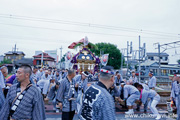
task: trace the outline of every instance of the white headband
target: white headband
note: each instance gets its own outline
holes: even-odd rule
[[[83,72],[81,73],[87,77],[89,76]]]

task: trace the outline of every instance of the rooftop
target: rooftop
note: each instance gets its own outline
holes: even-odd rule
[[[46,53],[43,53],[43,58],[49,58],[54,60],[56,59],[50,56]],[[41,58],[42,54],[41,52],[40,54],[33,56],[35,59]]]
[[[17,54],[19,54],[17,55],[21,54],[25,55],[24,52],[20,51],[15,51],[17,52],[11,51],[8,52],[4,54],[6,55]]]
[[[149,56],[158,56],[159,54],[157,53],[146,53],[148,57]],[[166,53],[161,53],[160,52],[160,56],[170,56]]]

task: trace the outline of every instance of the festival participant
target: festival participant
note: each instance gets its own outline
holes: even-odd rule
[[[39,91],[37,87],[33,85],[32,84],[29,79],[32,72],[32,70],[30,66],[28,65],[23,65],[18,68],[16,76],[19,83],[17,84],[15,84],[9,89],[6,100],[0,112],[0,120],[6,120],[10,119],[11,120],[23,120],[21,119],[28,120],[44,120],[46,119],[45,114],[44,104],[41,93]]]
[[[58,73],[61,71],[57,70],[55,74],[55,78],[56,82],[60,82],[62,79],[61,75]]]
[[[118,93],[119,95],[119,90],[118,92],[119,86],[117,86],[114,84],[112,84],[114,85],[109,88],[109,92],[112,96],[115,103],[115,98],[119,96]]]
[[[8,74],[8,68],[6,66],[3,66],[1,67],[1,73],[0,73],[1,75],[0,75],[0,79],[2,79],[2,80],[0,80],[0,82],[2,82],[2,83],[0,83],[0,84],[2,84],[3,87],[5,85],[5,87],[4,88],[2,87],[3,88],[3,92],[6,99],[6,96],[9,89],[9,87],[6,87],[6,82],[5,81],[7,80],[5,78],[7,77]],[[1,76],[3,76],[1,77]],[[2,74],[1,73],[2,73]]]
[[[67,68],[65,71],[63,68],[61,73],[62,79],[66,78],[67,74],[67,70],[68,72]]]
[[[149,91],[150,90],[147,84],[143,83],[134,83],[134,86],[137,88],[138,85],[142,85],[143,87],[143,89],[146,89],[144,90]],[[147,111],[148,105],[148,99],[144,105],[144,113],[148,112]],[[137,104],[137,106],[136,111],[140,111],[140,104]],[[140,97],[140,102],[141,100],[141,95]],[[140,92],[142,92],[141,90]]]
[[[37,72],[37,80],[38,82],[41,78],[41,77],[44,73],[43,69],[41,67]]]
[[[128,107],[128,111],[124,113],[127,114],[134,114],[133,107],[134,102],[137,100],[139,100],[140,96],[140,93],[137,88],[132,85],[125,85],[124,88],[124,102],[126,99],[126,101]]]
[[[49,75],[49,71],[47,70],[45,70],[45,72],[41,77],[41,79],[46,80],[50,80],[51,76]]]
[[[10,87],[11,87],[13,83],[16,78],[16,74],[14,74],[10,76],[6,79],[6,85]]]
[[[139,83],[143,86],[143,90],[144,88],[147,92],[148,91],[150,90],[148,84],[148,82],[146,80],[145,83]],[[146,113],[148,108],[148,99],[144,105],[144,113]]]
[[[47,100],[51,99],[53,102],[53,110],[55,110],[57,114],[59,111],[59,110],[56,106],[57,102],[56,101],[56,97],[57,93],[60,83],[61,82],[55,82],[57,83],[53,86],[51,88],[48,94],[48,98],[45,99]]]
[[[151,70],[149,73],[149,80],[148,84],[149,88],[155,90],[156,84],[156,78],[157,77],[153,76],[153,72]]]
[[[160,101],[160,97],[155,90],[149,89],[151,90],[147,91],[144,89],[143,90],[143,86],[139,84],[137,87],[138,89],[141,93],[141,100],[143,104],[147,104],[145,103],[149,100],[147,99],[150,98],[150,103],[149,103],[151,111],[156,118],[158,120],[161,118],[161,115],[159,114],[157,109],[156,106],[159,102]]]
[[[113,99],[111,95],[109,94],[108,90],[112,85],[113,87],[114,81],[114,72],[113,68],[109,66],[104,66],[100,71],[99,83],[91,85],[86,91],[84,96],[83,98],[83,102],[81,110],[79,116],[80,120],[115,120],[115,107]]]
[[[137,77],[135,75],[135,71],[134,70],[130,73],[132,73],[131,77],[129,79],[133,81],[133,83],[139,83]]]
[[[115,85],[118,86],[119,86],[122,80],[123,80],[121,75],[119,74],[121,73],[117,73],[117,75],[115,77]]]
[[[73,78],[75,77],[76,73],[76,71],[72,69],[70,70],[68,70],[68,74],[60,83],[60,84],[57,94],[56,99],[57,103],[60,108],[61,110],[62,108],[62,120],[73,120],[74,114],[75,114],[76,106],[77,91],[75,89],[75,80]]]
[[[38,80],[37,77],[38,68],[37,67],[33,67],[32,73],[30,77],[30,81],[32,81],[36,84]]]
[[[6,75],[7,77],[8,71],[8,70],[6,66],[2,66],[0,69],[0,86],[3,90],[3,92],[6,87],[5,80]]]
[[[0,89],[0,111],[5,101],[5,99],[1,86]]]
[[[178,82],[174,80],[176,79],[175,78],[173,74],[172,76],[170,73],[169,78],[171,81],[172,79],[171,90],[170,99],[171,99],[176,107],[177,108],[178,104],[178,100],[179,92]],[[177,109],[175,109],[176,112]]]
[[[118,100],[120,103],[122,99],[123,101],[124,99],[124,90],[125,82],[123,81],[122,80],[118,91],[118,97],[119,95]],[[121,104],[122,108],[123,108],[127,109],[126,100],[125,102],[124,100],[125,104]]]
[[[178,82],[179,94],[180,94],[180,73],[176,73],[173,79]],[[177,109],[177,120],[180,120],[180,104],[178,104]],[[178,97],[178,103],[180,103],[180,95]]]
[[[88,81],[88,79],[87,78],[89,74],[87,71],[83,72],[81,73],[83,74],[76,76],[75,80],[76,78],[75,82],[76,80],[76,86],[78,89],[77,105],[77,111],[79,112],[80,109],[82,105],[82,95],[83,95],[85,91],[88,86],[87,87]]]
[[[99,81],[99,73],[97,72],[95,72],[94,76],[92,78],[93,81]]]

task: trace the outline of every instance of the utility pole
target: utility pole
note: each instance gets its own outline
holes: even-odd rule
[[[141,55],[140,57],[141,46],[141,42],[140,37],[139,35],[139,81],[140,83],[141,76],[141,72],[140,59]]]
[[[127,48],[122,48],[121,51],[121,74],[123,77],[123,63],[125,51]]]
[[[62,53],[62,48],[63,50],[62,45],[60,49],[59,47],[60,51],[60,70],[62,66],[61,65]]]
[[[123,60],[124,56],[122,52],[121,53],[121,72],[123,70]],[[121,73],[121,74],[122,74],[123,73]]]
[[[16,49],[16,43],[13,51],[12,50],[13,56],[13,71],[15,74],[15,63],[16,55],[15,57],[16,51],[17,47]]]
[[[41,60],[41,68],[43,68],[43,55],[44,51],[42,51]]]
[[[160,56],[160,43],[158,43],[158,50],[159,62],[159,78],[160,80],[161,72],[161,66],[160,61],[161,63]]]
[[[128,76],[128,62],[129,52],[128,48],[129,50],[129,41],[127,41],[127,78]]]

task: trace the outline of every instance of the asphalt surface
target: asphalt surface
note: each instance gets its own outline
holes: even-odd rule
[[[144,113],[143,108],[142,106],[140,111],[136,111],[134,106],[134,115],[127,115],[125,114],[126,110],[121,108],[121,106],[117,105],[116,106],[116,119],[119,120],[155,120],[155,117],[153,117],[151,111],[148,109],[147,113]],[[45,120],[61,120],[61,116],[62,114],[61,112],[57,113],[53,110],[53,106],[50,102],[50,104],[44,106],[46,106],[46,115],[47,119]],[[167,110],[166,112],[166,107],[160,107],[162,108],[158,108],[158,110],[161,115],[162,116],[160,120],[175,120],[176,115],[170,115],[169,113],[169,116]],[[76,113],[73,119],[74,120],[78,120],[78,117]]]

